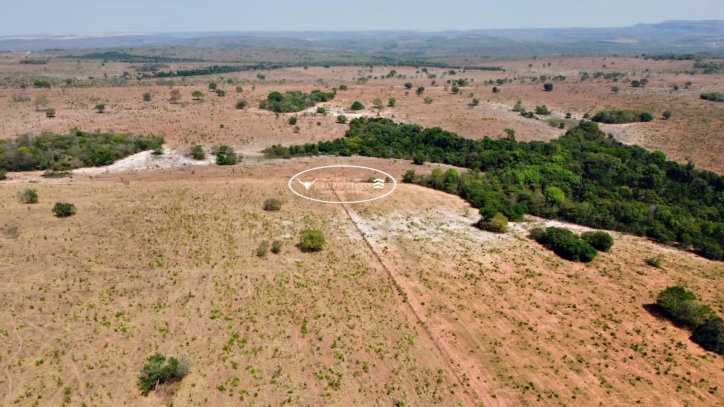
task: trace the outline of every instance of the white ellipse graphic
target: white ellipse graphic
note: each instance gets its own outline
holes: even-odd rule
[[[302,198],[316,202],[332,204],[354,204],[374,201],[386,197],[396,190],[397,182],[395,178],[386,172],[370,167],[351,165],[330,165],[328,166],[322,166],[308,169],[298,173],[291,177],[288,183],[289,189],[296,195]],[[295,179],[308,191],[313,186],[317,179],[316,178],[312,181],[303,182],[299,177],[304,174],[331,168],[348,168],[368,170],[381,174],[392,180],[392,186],[391,190],[382,195],[367,199],[351,201],[330,201],[306,196],[296,191],[292,186]],[[374,191],[380,189],[379,187],[381,179],[376,177],[373,182]]]

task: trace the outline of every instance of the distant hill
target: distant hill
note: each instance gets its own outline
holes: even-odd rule
[[[82,49],[139,46],[161,46],[170,45],[192,47],[232,48],[253,47],[272,49],[293,49],[321,52],[343,52],[413,58],[427,58],[470,55],[500,57],[560,55],[584,55],[613,54],[630,55],[644,53],[681,53],[704,52],[724,55],[724,21],[715,20],[697,21],[677,21],[654,24],[638,24],[630,27],[604,28],[487,29],[463,31],[420,32],[416,31],[284,32],[209,32],[199,33],[129,34],[0,38],[0,50],[9,51],[56,49]]]

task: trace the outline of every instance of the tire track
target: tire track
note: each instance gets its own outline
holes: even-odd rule
[[[434,346],[437,352],[444,361],[449,375],[454,377],[462,392],[478,405],[481,405],[481,399],[476,392],[468,390],[462,378],[454,368],[452,357],[442,348],[440,344],[435,338],[431,331],[410,302],[407,294],[397,280],[392,272],[387,266],[372,245],[365,234],[351,214],[347,204],[341,204],[341,206],[359,234],[378,262],[387,273],[395,286],[398,293],[404,297],[408,310],[414,317],[418,326],[422,327],[423,331]],[[341,203],[341,200],[336,190],[334,190],[335,195]]]

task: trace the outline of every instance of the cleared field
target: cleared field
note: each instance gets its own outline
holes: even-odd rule
[[[724,311],[724,267],[718,263],[617,233],[614,248],[586,266],[563,261],[524,236],[538,221],[516,224],[503,236],[471,228],[478,215],[457,197],[405,184],[389,197],[369,204],[339,206],[321,205],[293,196],[285,181],[300,169],[332,162],[377,167],[398,177],[410,163],[360,158],[323,158],[241,164],[231,168],[205,167],[104,175],[33,184],[14,183],[3,186],[0,204],[2,210],[0,312],[2,346],[0,364],[0,404],[7,405],[173,405],[394,405],[395,401],[411,405],[614,405],[709,406],[723,403],[721,357],[703,351],[681,330],[645,310],[666,285],[683,284],[719,312]],[[192,361],[191,373],[177,386],[176,395],[140,396],[134,382],[145,357],[158,350],[168,355],[184,355]],[[329,242],[321,253],[302,253],[294,246],[300,229],[321,229]],[[50,209],[55,201],[75,202],[79,214],[65,219],[53,218]],[[254,252],[262,240],[284,240],[282,253],[257,257]],[[28,186],[38,189],[39,204],[21,205],[14,195]],[[265,198],[280,198],[285,202],[280,212],[263,212]],[[662,270],[646,266],[643,259],[658,254],[665,256]]]

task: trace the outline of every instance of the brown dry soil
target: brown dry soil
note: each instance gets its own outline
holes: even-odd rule
[[[322,205],[299,198],[286,189],[287,178],[301,170],[320,165],[347,164],[370,166],[399,177],[411,164],[366,158],[322,158],[247,162],[232,168],[202,167],[110,174],[34,184],[41,198],[37,205],[22,205],[15,197],[28,183],[5,184],[0,195],[2,287],[0,291],[2,354],[0,361],[0,405],[176,405],[394,405],[463,405],[467,406],[586,405],[712,406],[724,403],[722,359],[690,342],[687,332],[647,311],[657,292],[669,285],[684,284],[720,313],[724,310],[724,265],[620,233],[612,250],[586,265],[563,261],[526,237],[527,230],[543,221],[537,220],[511,225],[510,232],[499,236],[472,228],[476,212],[456,196],[405,184],[386,199],[359,205]],[[142,397],[135,388],[135,378],[144,358],[155,351],[188,357],[192,372],[174,390]],[[319,253],[301,253],[295,246],[299,230],[312,227],[324,232],[328,245]],[[50,210],[55,201],[72,201],[79,211],[72,218],[54,219]],[[253,253],[261,241],[283,240],[283,252],[259,258]],[[263,212],[262,201],[271,197],[284,200],[281,212]],[[645,265],[643,259],[658,254],[665,259],[661,270]]]
[[[383,78],[393,67],[310,67],[265,71],[266,80],[259,80],[254,72],[172,79],[173,86],[181,91],[182,100],[174,105],[168,101],[171,86],[166,81],[121,79],[122,72],[134,72],[133,64],[55,59],[46,65],[19,65],[17,55],[0,60],[0,76],[17,85],[22,78],[44,77],[59,80],[62,85],[47,89],[0,88],[0,138],[11,138],[21,134],[46,131],[65,132],[75,127],[85,130],[115,131],[135,134],[164,133],[170,145],[186,151],[194,142],[207,146],[224,143],[245,151],[257,151],[270,145],[312,142],[342,137],[347,126],[335,123],[336,114],[348,110],[353,101],[359,100],[369,108],[359,114],[384,116],[425,126],[439,126],[469,138],[502,137],[506,128],[514,129],[518,140],[549,140],[565,132],[548,124],[546,116],[538,120],[523,118],[511,109],[519,99],[528,110],[544,104],[554,112],[551,118],[559,119],[571,112],[573,120],[566,123],[571,126],[586,113],[593,114],[604,107],[647,109],[657,117],[653,122],[628,125],[607,125],[602,127],[624,142],[662,151],[672,159],[683,162],[691,159],[697,167],[724,172],[724,121],[724,104],[701,100],[698,95],[705,91],[724,91],[724,75],[689,75],[682,73],[691,69],[692,61],[656,61],[639,58],[549,58],[545,59],[477,62],[483,65],[504,66],[506,72],[470,71],[449,75],[444,69],[430,68],[428,73],[437,75],[435,87],[425,73],[411,67],[394,67],[401,78]],[[338,92],[337,98],[324,105],[335,113],[327,116],[299,113],[298,133],[288,123],[289,114],[276,115],[255,107],[271,91],[330,89],[344,83],[350,90]],[[580,81],[579,74],[584,71],[592,74],[597,71],[624,73],[624,77],[616,82],[603,79]],[[58,116],[50,120],[31,103],[40,94],[45,95]],[[503,78],[526,78],[525,83],[502,84],[497,95],[484,81]],[[566,76],[565,82],[555,82],[553,92],[543,92],[541,82],[529,78]],[[397,99],[397,107],[386,107],[380,112],[371,107],[373,99],[380,98],[386,103],[391,96]],[[452,94],[448,79],[471,78],[458,95]],[[227,95],[220,98],[206,89],[213,79]],[[650,80],[646,88],[632,88],[628,81],[643,78]],[[27,93],[32,99],[28,102],[11,102],[12,95]],[[71,78],[89,87],[66,87],[61,80]],[[240,111],[233,107],[238,99],[246,100],[250,107]],[[190,95],[195,90],[205,91],[204,99],[196,102]],[[106,103],[106,112],[100,115],[92,109],[98,103]],[[193,64],[170,64],[171,69],[190,68]],[[670,121],[660,118],[665,109],[673,112]],[[361,76],[372,76],[365,84],[357,84],[356,79]],[[421,97],[414,93],[417,85],[427,88]],[[141,101],[144,91],[153,95],[150,102]],[[479,107],[469,107],[472,97],[480,100]],[[409,81],[416,86],[408,92],[403,85]],[[235,91],[237,84],[243,87],[241,94]],[[611,92],[614,85],[621,89],[618,93]],[[425,96],[432,99],[431,105],[424,102]]]

